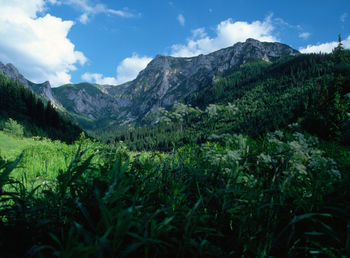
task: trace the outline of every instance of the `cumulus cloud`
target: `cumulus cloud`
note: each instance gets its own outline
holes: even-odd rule
[[[192,31],[192,37],[187,40],[187,45],[179,44],[171,46],[171,55],[179,57],[187,57],[210,53],[219,49],[230,46],[238,42],[242,42],[249,38],[254,38],[261,41],[275,42],[278,39],[273,35],[274,27],[271,19],[272,14],[262,21],[254,21],[250,23],[243,21],[237,21],[235,22],[231,19],[226,20],[221,22],[216,28],[214,37],[209,37],[204,28],[200,28]]]
[[[134,53],[132,56],[124,59],[118,66],[116,70],[116,77],[105,77],[101,74],[95,73],[87,73],[83,74],[82,79],[89,82],[93,82],[99,84],[103,84],[118,85],[135,79],[140,71],[143,70],[152,59],[152,58],[145,56],[141,57]]]
[[[302,53],[320,53],[318,52],[326,53],[330,53],[338,44],[337,40],[332,42],[320,43],[321,44],[311,45],[307,45],[307,47],[303,47],[298,50]],[[344,40],[342,41],[344,49],[345,48],[350,48],[350,36],[349,36]]]
[[[126,9],[122,10],[117,10],[109,8],[106,5],[102,4],[92,4],[90,0],[64,0],[66,1],[61,1],[60,3],[73,6],[82,11],[82,13],[78,19],[81,23],[85,24],[89,22],[92,16],[99,14],[114,15],[115,15],[126,18],[135,17],[136,15],[130,12]],[[52,1],[56,1],[58,0],[54,0]]]
[[[109,85],[114,85],[118,84],[116,78],[112,77],[103,77],[103,75],[98,73],[85,73],[82,75],[82,79],[88,82],[93,82],[102,85],[108,84]]]
[[[301,38],[305,40],[309,38],[311,34],[308,32],[304,32],[299,34],[299,38]]]
[[[122,83],[129,81],[137,77],[138,73],[145,68],[152,59],[152,58],[146,56],[140,57],[136,54],[133,54],[132,57],[125,58],[118,66],[117,69],[117,80],[119,84]]]
[[[75,50],[75,45],[68,39],[68,34],[74,23],[71,21],[63,21],[61,18],[55,17],[49,14],[43,15],[47,3],[43,0],[0,0],[0,61],[7,63],[13,63],[25,77],[35,82],[41,82],[49,79],[53,86],[58,86],[65,83],[69,83],[71,78],[69,72],[76,69],[76,63],[83,65],[87,60],[83,53]]]
[[[181,26],[184,26],[185,24],[185,19],[183,15],[181,14],[179,14],[177,18],[177,19]]]

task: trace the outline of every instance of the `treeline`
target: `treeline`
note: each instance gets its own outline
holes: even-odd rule
[[[349,75],[350,52],[344,50],[340,43],[340,59],[335,51],[331,54],[311,54],[285,58],[271,64],[262,61],[258,61],[246,64],[242,68],[230,75],[220,79],[213,85],[203,91],[192,94],[188,99],[190,105],[176,104],[171,111],[161,109],[144,120],[142,126],[123,128],[115,128],[108,131],[98,132],[100,139],[107,142],[114,142],[123,141],[133,150],[148,150],[157,149],[163,151],[169,151],[175,146],[191,143],[203,143],[211,134],[234,133],[243,133],[255,137],[269,131],[284,127],[290,123],[298,121],[309,131],[325,138],[330,137],[337,137],[345,143],[350,142],[344,126],[347,119],[348,102],[345,96],[349,89]]]
[[[213,85],[209,86],[203,91],[195,93],[189,98],[189,103],[195,106],[205,107],[210,104],[217,103],[225,103],[245,96],[247,92],[257,87],[257,84],[269,84],[266,86],[274,87],[274,86],[278,80],[278,84],[282,83],[286,86],[296,87],[300,87],[302,82],[309,78],[317,78],[332,71],[334,64],[332,56],[323,54],[309,54],[307,55],[301,55],[294,57],[285,57],[272,64],[261,60],[245,64],[242,68],[228,76],[222,78]]]
[[[0,122],[1,120],[0,127],[3,127],[5,121],[9,118],[16,120],[24,126],[24,132],[25,136],[41,136],[61,140],[67,142],[72,142],[79,136],[82,131],[78,126],[72,123],[69,119],[64,117],[54,108],[50,102],[45,105],[40,98],[39,98],[33,93],[19,82],[8,78],[4,75],[0,73]]]

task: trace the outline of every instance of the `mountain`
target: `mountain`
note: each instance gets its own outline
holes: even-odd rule
[[[170,107],[176,102],[183,101],[188,103],[188,96],[195,92],[199,92],[212,85],[217,78],[233,72],[238,69],[244,64],[256,60],[262,60],[266,62],[271,62],[285,56],[295,56],[301,53],[284,44],[278,43],[262,42],[252,39],[247,39],[246,42],[236,44],[231,47],[219,50],[207,55],[200,55],[195,57],[183,58],[157,55],[144,70],[140,72],[136,79],[118,86],[104,85],[97,85],[85,83],[74,85],[70,84],[53,89],[54,94],[64,108],[78,117],[78,121],[93,129],[93,124],[97,123],[98,127],[105,126],[127,124],[141,119],[150,113],[156,111],[160,107]],[[90,121],[90,126],[81,120]]]
[[[33,92],[42,98],[46,101],[51,101],[52,105],[58,108],[59,104],[59,103],[54,96],[49,81],[39,84],[34,83],[24,77],[13,64],[9,64],[5,65],[1,62],[0,63],[0,73],[4,74],[5,76],[14,80],[16,80],[23,84],[26,88],[28,88]]]
[[[26,136],[40,136],[63,141],[70,143],[76,140],[82,131],[81,128],[71,122],[69,118],[63,115],[54,108],[49,102],[45,105],[41,98],[40,98],[29,88],[31,84],[29,81],[27,87],[17,79],[15,80],[6,76],[2,73],[0,73],[0,130],[7,129],[7,131],[19,137]],[[13,75],[14,75],[16,71],[13,67],[8,65],[6,69],[10,68]],[[44,84],[41,88],[45,88]],[[46,87],[51,85],[46,84]]]
[[[81,83],[79,84],[68,84],[52,89],[55,96],[59,102],[82,127],[89,130],[93,130],[98,128],[107,126],[115,120],[119,114],[119,108],[120,102],[114,97],[108,94],[104,89],[105,86],[87,83]]]
[[[18,69],[12,64],[10,64],[4,65],[4,64],[0,62],[0,72],[2,73],[9,78],[16,80],[17,80],[23,84],[26,88],[29,88],[29,82],[23,75],[19,73]]]
[[[175,102],[191,103],[193,95],[200,94],[212,86],[220,78],[236,71],[246,64],[258,60],[268,63],[274,62],[282,57],[300,55],[298,51],[284,44],[279,43],[263,42],[253,39],[247,39],[230,47],[205,55],[185,58],[157,55],[138,76],[135,80],[117,86],[109,85],[100,85],[87,83],[73,84],[67,84],[53,89],[48,81],[40,84],[33,83],[27,79],[11,64],[4,65],[0,61],[0,72],[11,78],[20,82],[45,101],[50,101],[55,107],[65,111],[85,129],[92,130],[118,125],[124,125],[139,121],[149,114],[156,111],[161,107],[166,108],[172,107]]]

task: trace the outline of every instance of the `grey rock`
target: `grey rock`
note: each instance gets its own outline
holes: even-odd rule
[[[19,72],[15,66],[9,63],[10,64],[4,65],[4,64],[0,62],[0,72],[7,76],[7,77],[12,79],[17,80],[23,84],[26,88],[29,88],[29,84],[27,79],[21,74]]]
[[[27,80],[10,64],[5,66],[0,63],[0,71],[24,83],[40,96],[45,97],[58,105],[62,105],[65,109],[78,117],[90,120],[98,127],[104,122],[110,125],[125,125],[141,119],[150,113],[155,112],[161,107],[165,108],[170,107],[176,102],[185,101],[188,96],[194,92],[199,91],[211,86],[217,79],[219,75],[223,75],[231,73],[247,62],[258,59],[270,62],[284,56],[292,56],[299,55],[299,52],[284,44],[278,43],[261,42],[254,39],[247,39],[246,42],[241,42],[227,48],[216,51],[207,55],[201,55],[194,57],[181,58],[158,55],[141,71],[135,80],[117,86],[109,85],[98,85],[83,83],[75,85],[71,84],[52,89],[48,82],[41,84],[34,84]]]
[[[135,118],[139,119],[150,112],[154,112],[160,107],[170,107],[177,101],[183,100],[193,92],[202,90],[206,87],[210,86],[218,75],[233,71],[243,64],[254,59],[259,59],[269,62],[286,55],[297,55],[301,53],[284,44],[263,42],[253,39],[248,39],[243,43],[238,43],[229,48],[222,49],[207,55],[200,55],[195,57],[183,58],[179,58],[157,55],[148,65],[144,70],[140,72],[136,79],[126,84],[112,88],[105,88],[107,93],[118,98],[128,98],[132,95],[132,99],[124,105]]]
[[[29,88],[32,92],[45,99],[46,100],[50,100],[54,107],[56,107],[60,106],[59,102],[56,99],[53,94],[49,81],[39,84],[34,83],[25,78],[22,74],[20,74],[18,70],[14,65],[10,64],[4,65],[4,64],[0,62],[0,72],[2,73],[9,78],[16,80],[23,84],[26,88]]]

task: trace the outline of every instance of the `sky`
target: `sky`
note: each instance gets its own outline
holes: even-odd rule
[[[49,80],[53,87],[69,83],[89,82],[93,83],[118,85],[136,78],[137,74],[158,54],[182,57],[187,57],[205,54],[230,46],[238,42],[243,42],[248,38],[254,38],[263,41],[284,43],[304,53],[319,52],[330,52],[337,45],[338,35],[342,34],[344,48],[350,48],[350,0],[296,0],[292,1],[270,0],[263,1],[259,0],[127,0],[0,0],[0,62],[14,64],[26,78],[36,83],[40,83]]]

